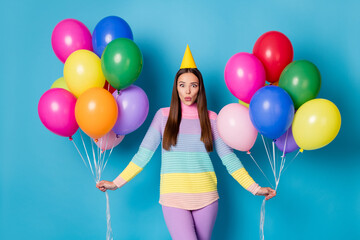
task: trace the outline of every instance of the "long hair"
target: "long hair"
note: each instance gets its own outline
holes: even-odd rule
[[[197,68],[185,68],[179,70],[176,74],[174,81],[169,116],[165,128],[163,138],[163,147],[165,150],[169,150],[171,146],[175,146],[177,142],[177,138],[182,115],[181,114],[181,107],[179,95],[177,89],[177,82],[180,75],[184,73],[193,73],[199,80],[199,90],[198,95],[196,100],[197,104],[197,108],[200,121],[201,129],[201,136],[200,140],[204,143],[206,150],[209,152],[213,151],[213,141],[210,122],[207,107],[207,103],[204,85],[202,75]]]

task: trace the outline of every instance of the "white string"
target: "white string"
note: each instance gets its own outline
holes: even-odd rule
[[[272,187],[273,187],[273,186],[265,174],[256,161],[251,154],[252,153],[248,153],[248,154],[252,159],[262,173]]]
[[[101,171],[104,171],[105,167],[104,160],[106,156],[106,151],[108,146],[108,142],[110,135],[109,133],[106,137],[106,142],[105,147],[103,151],[104,151],[103,157],[101,159],[101,164],[102,168]],[[113,144],[112,148],[114,147],[114,143],[116,142],[113,142]]]
[[[103,169],[105,169],[106,166],[109,159],[114,148],[115,142],[116,141],[114,141],[111,149],[108,156],[106,161],[105,162]],[[114,137],[117,138],[117,136]]]
[[[75,139],[71,140],[73,143],[80,156],[83,161],[84,165],[88,168],[88,167],[83,157],[76,144],[74,140]]]
[[[301,151],[299,150],[297,153],[289,163],[287,167],[283,170],[284,173],[286,170],[297,157],[298,155]]]
[[[79,131],[83,145],[87,156],[88,163],[90,167],[93,177],[94,177],[94,172],[90,161],[90,157],[89,157],[87,149],[85,145],[85,143],[82,136],[81,131]]]
[[[107,225],[107,229],[106,240],[113,240],[113,237],[111,225],[111,219],[110,210],[109,197],[107,192],[105,192],[106,200],[107,207],[106,208],[106,213]]]
[[[264,230],[265,214],[265,204],[266,202],[265,197],[264,199],[261,206],[260,221],[260,227],[259,232],[260,236],[260,240],[264,240]]]
[[[285,152],[287,143],[289,130],[286,131],[285,141],[282,154],[281,157],[281,162],[279,172],[278,179],[277,179],[275,191],[276,191],[279,183],[282,172],[282,170],[286,160]]]
[[[265,142],[263,135],[261,135],[264,145],[268,158],[270,165],[274,175],[274,179],[275,177],[274,168],[271,162],[270,156]]]
[[[298,152],[285,169],[284,169],[286,161],[286,157],[285,152],[288,139],[288,135],[289,129],[286,133],[286,135],[284,147],[282,152],[281,161],[278,173],[278,176],[276,176],[276,166],[275,141],[272,141],[273,153],[273,165],[272,165],[265,141],[262,135],[261,135],[268,158],[274,174],[276,184],[275,191],[277,190],[280,180],[281,176],[294,160],[298,155],[301,151],[300,149]],[[260,219],[260,226],[259,228],[260,240],[264,240],[264,233],[265,213],[265,206],[266,200],[264,199],[261,206]]]
[[[276,163],[275,148],[275,142],[273,139],[272,144],[273,155],[274,169],[275,181],[277,182],[278,180],[276,179],[278,179],[276,175]]]
[[[85,143],[82,136],[80,131],[80,134],[82,141],[88,160],[88,161],[94,181],[97,183],[100,181],[101,175],[104,168],[102,165],[103,161],[102,159],[104,159],[106,154],[105,150],[103,156],[100,147],[95,155],[95,150],[93,144],[93,140],[90,138],[91,145],[93,154],[93,158],[94,170],[93,169],[90,158],[87,151]],[[110,210],[109,197],[107,192],[105,192],[106,200],[106,211],[107,227],[106,240],[113,240],[113,237],[111,225],[111,219]],[[86,163],[83,156],[77,146],[73,139],[72,141],[74,145],[83,161],[84,165],[89,169],[89,168]],[[100,142],[100,146],[102,146],[102,142]],[[111,151],[113,150],[112,148]],[[96,157],[97,154],[97,159]]]
[[[91,137],[90,139],[91,144],[93,155],[93,159],[95,174],[96,182],[97,182],[99,181],[97,177],[98,174],[97,169],[97,165],[96,161],[95,152],[93,144],[93,140],[92,142]]]

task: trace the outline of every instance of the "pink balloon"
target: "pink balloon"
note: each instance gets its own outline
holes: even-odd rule
[[[233,95],[240,100],[249,104],[252,97],[256,91],[265,85],[265,79],[266,75],[265,70],[260,60],[253,55],[253,54],[242,52],[234,55],[229,59],[226,65],[224,75],[226,84],[228,88]]]
[[[75,19],[66,19],[59,22],[55,27],[52,34],[51,40],[53,49],[56,55],[60,60],[60,61],[64,63],[70,54],[77,50],[84,49],[92,51],[93,50],[92,43],[92,37],[90,32],[88,28],[81,22]]]
[[[246,107],[237,103],[233,103],[225,106],[219,113],[217,119],[217,128],[220,136],[225,143],[232,148],[241,151],[249,151],[253,146],[256,140],[258,132],[253,125],[250,119],[249,113],[249,109]]]
[[[115,147],[121,143],[125,136],[123,135],[119,135],[115,134],[111,129],[111,131],[107,133],[107,134],[97,140],[96,144],[101,150],[108,150],[114,147]]]
[[[75,117],[75,110],[76,98],[68,91],[64,89],[60,88],[54,88],[45,92],[41,97],[38,106],[38,113],[41,121],[46,128],[52,132],[58,135],[66,137],[71,137],[77,131],[78,127]]]

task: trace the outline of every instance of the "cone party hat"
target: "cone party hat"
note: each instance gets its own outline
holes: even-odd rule
[[[191,52],[189,46],[187,45],[183,58],[180,69],[187,68],[197,68]]]

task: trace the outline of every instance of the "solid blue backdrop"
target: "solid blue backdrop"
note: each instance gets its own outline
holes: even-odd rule
[[[322,86],[318,97],[329,99],[337,105],[342,115],[342,127],[336,139],[326,147],[313,151],[306,151],[294,161],[281,178],[277,197],[266,203],[265,235],[266,239],[360,239],[360,197],[358,172],[360,165],[359,127],[360,75],[359,56],[360,20],[359,16],[360,4],[356,1],[267,1],[81,1],[23,1],[7,1],[2,4],[0,18],[1,32],[0,43],[2,55],[0,67],[1,91],[1,105],[0,216],[0,239],[104,239],[106,231],[105,195],[96,188],[89,171],[83,164],[73,145],[68,139],[54,135],[41,124],[37,112],[37,105],[41,95],[62,75],[63,65],[56,57],[51,48],[51,33],[57,23],[66,18],[74,18],[83,22],[92,32],[97,23],[104,17],[114,15],[124,18],[133,30],[134,39],[144,55],[144,68],[136,84],[145,90],[150,100],[150,112],[144,124],[136,131],[125,137],[123,142],[115,149],[104,172],[103,179],[112,180],[123,170],[136,152],[155,113],[159,108],[169,106],[174,75],[180,66],[185,47],[189,44],[198,67],[203,74],[208,100],[208,108],[218,113],[224,105],[237,101],[226,87],[223,74],[227,60],[236,52],[251,52],[256,39],[262,34],[271,30],[277,30],[288,36],[294,46],[294,60],[305,59],[314,63],[320,70],[322,77]],[[160,154],[159,148],[153,158],[143,171],[129,183],[115,192],[109,192],[114,239],[170,239],[159,204]],[[220,199],[219,211],[212,239],[257,239],[259,235],[260,208],[263,197],[253,196],[242,188],[227,172],[216,153],[211,153],[218,180]],[[253,178],[263,186],[270,186],[247,154],[236,152]],[[273,180],[260,135],[252,152],[270,179]],[[77,134],[75,138],[79,146],[79,139]]]

